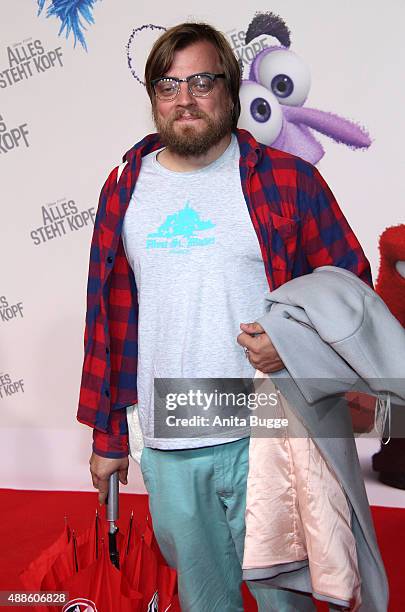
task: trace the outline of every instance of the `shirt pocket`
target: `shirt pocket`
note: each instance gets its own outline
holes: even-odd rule
[[[294,262],[296,257],[300,222],[299,217],[290,217],[282,216],[270,211],[271,238],[270,243],[270,255],[275,285],[278,286],[291,279]]]

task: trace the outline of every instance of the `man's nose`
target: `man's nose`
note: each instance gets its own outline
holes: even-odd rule
[[[176,102],[179,104],[190,104],[190,102],[195,102],[195,97],[190,93],[187,82],[181,82],[180,84],[179,82],[180,90],[176,98]]]

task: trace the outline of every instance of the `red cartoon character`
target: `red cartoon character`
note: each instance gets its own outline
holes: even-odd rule
[[[384,301],[392,313],[405,328],[405,223],[385,229],[381,236],[379,244],[381,257],[379,274],[376,284],[376,291]],[[374,471],[379,472],[379,480],[385,484],[400,489],[405,489],[405,410],[404,406],[391,405],[391,423],[390,428],[391,438],[387,444],[381,444],[381,450],[372,457],[372,464]],[[404,365],[404,378],[405,376],[405,363]]]

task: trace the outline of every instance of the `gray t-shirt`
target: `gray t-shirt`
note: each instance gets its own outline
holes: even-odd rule
[[[242,322],[252,322],[264,313],[264,296],[268,288],[262,256],[242,190],[239,171],[239,145],[233,133],[230,145],[218,159],[204,168],[190,172],[173,172],[159,164],[156,151],[143,158],[140,173],[124,219],[122,235],[125,251],[136,280],[139,304],[138,343],[138,411],[145,446],[162,449],[194,448],[228,442],[249,435],[249,427],[236,427],[223,439],[206,437],[154,438],[154,378],[253,378],[254,370],[236,340]]]

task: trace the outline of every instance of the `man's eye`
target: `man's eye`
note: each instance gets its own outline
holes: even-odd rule
[[[200,79],[195,80],[192,85],[195,89],[199,91],[204,92],[210,89],[211,85],[210,80],[202,78],[198,78]]]
[[[175,87],[175,85],[173,81],[163,81],[159,83],[159,88],[163,93],[168,92],[172,92]]]

